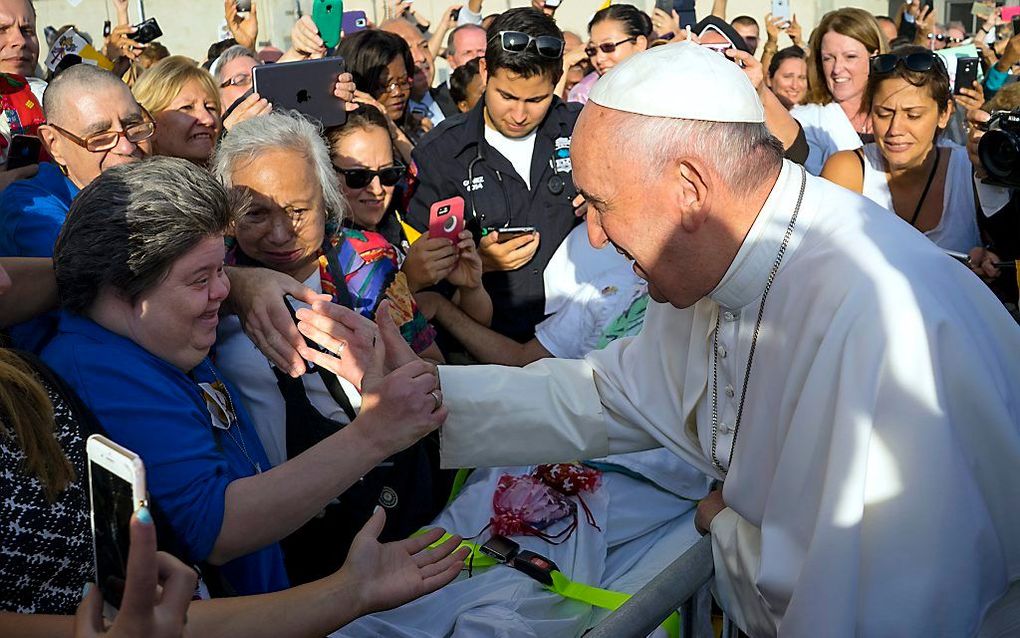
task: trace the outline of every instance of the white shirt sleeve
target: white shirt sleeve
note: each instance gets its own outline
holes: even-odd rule
[[[986,184],[975,176],[974,178],[977,192],[982,211],[985,217],[991,217],[1003,209],[1009,202],[1012,191],[1009,187],[990,185]]]
[[[471,24],[481,26],[483,19],[482,15],[479,13],[473,13],[468,7],[466,2],[460,11],[457,22],[457,26]]]

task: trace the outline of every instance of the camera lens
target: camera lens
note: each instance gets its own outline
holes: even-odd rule
[[[1020,141],[1014,133],[1002,130],[991,130],[984,135],[979,143],[978,152],[982,164],[990,175],[1003,180],[1007,180],[1020,169]]]

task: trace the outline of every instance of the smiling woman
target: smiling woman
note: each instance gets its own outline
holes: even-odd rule
[[[154,154],[186,159],[200,165],[207,165],[222,128],[220,95],[218,87],[213,77],[189,58],[182,56],[171,56],[161,61],[149,69],[133,87],[133,92],[137,100],[155,119],[157,127],[154,143]]]

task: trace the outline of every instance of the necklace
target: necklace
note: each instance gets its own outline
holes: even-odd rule
[[[802,180],[798,199],[777,255],[770,272],[762,295],[752,339],[742,387],[729,455],[729,464],[732,462],[742,417],[756,345],[768,295],[782,261],[792,235],[803,199],[806,187],[806,170],[801,166]],[[725,477],[727,472],[718,456],[717,449],[719,424],[718,419],[718,367],[719,355],[718,336],[720,325],[719,313],[716,320],[713,341],[712,404],[712,429],[711,452],[713,465]]]
[[[229,390],[226,385],[219,377],[211,363],[206,359],[205,363],[209,371],[215,380],[216,384],[213,389],[222,393],[225,398],[227,410],[227,427],[223,429],[236,447],[240,449],[242,453],[257,474],[262,472],[261,464],[252,458],[247,449],[243,439],[243,435],[240,431],[241,425],[230,394]],[[235,423],[237,424],[238,436],[235,436],[230,426]]]

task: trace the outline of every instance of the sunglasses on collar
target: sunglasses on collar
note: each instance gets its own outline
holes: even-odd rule
[[[562,57],[565,45],[564,40],[553,36],[542,36],[534,37],[529,34],[517,31],[501,31],[489,41],[499,39],[502,50],[513,53],[523,53],[533,42],[537,52],[540,56],[552,59],[558,59]]]

